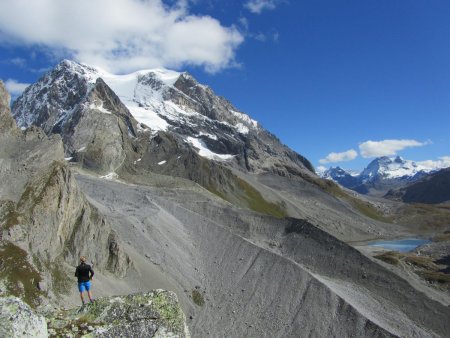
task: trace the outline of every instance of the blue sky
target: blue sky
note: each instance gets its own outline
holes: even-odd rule
[[[450,19],[450,1],[428,0],[267,0],[225,1],[213,0],[140,2],[136,0],[81,0],[72,3],[55,0],[19,0],[0,3],[0,76],[17,95],[25,84],[34,82],[61,59],[66,58],[101,66],[116,73],[161,66],[191,72],[200,82],[210,85],[216,93],[225,97],[276,135],[286,144],[312,161],[314,166],[340,166],[351,169],[361,169],[377,155],[399,155],[415,161],[433,161],[450,165]]]

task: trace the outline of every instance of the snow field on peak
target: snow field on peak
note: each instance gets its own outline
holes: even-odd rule
[[[215,135],[203,132],[201,132],[196,136],[205,136],[213,140],[218,140],[218,137]]]
[[[154,131],[160,130],[166,131],[170,125],[164,119],[159,116],[157,112],[164,111],[162,96],[161,91],[155,90],[148,86],[140,85],[139,80],[144,76],[154,75],[156,79],[160,81],[166,86],[172,86],[178,79],[181,73],[165,69],[141,70],[129,74],[119,75],[112,74],[100,68],[65,60],[61,64],[80,75],[92,86],[98,78],[102,78],[105,83],[111,88],[130,111],[137,121],[148,126]],[[104,113],[108,112],[100,105],[91,105],[90,108],[98,110]]]
[[[187,137],[186,140],[189,143],[194,147],[198,149],[198,154],[203,157],[213,160],[224,161],[232,159],[236,155],[226,154],[218,154],[213,152],[209,149],[207,147],[202,140],[192,137]]]
[[[191,116],[196,116],[202,119],[209,119],[196,111],[189,111],[170,101],[164,100],[162,94],[163,88],[156,90],[147,85],[140,83],[139,79],[150,74],[153,75],[166,86],[173,86],[180,76],[187,76],[183,73],[164,69],[157,69],[141,70],[130,74],[122,75],[115,75],[99,68],[91,67],[87,65],[81,65],[68,61],[72,65],[71,68],[75,71],[82,74],[90,83],[94,83],[99,77],[103,79],[112,90],[118,95],[121,100],[127,107],[138,122],[148,125],[152,130],[156,131],[160,130],[164,131],[168,131],[169,123],[159,115],[163,115],[170,120],[177,122],[190,123],[180,115]],[[233,110],[229,110],[230,114],[242,121],[234,125],[230,125],[242,134],[249,134],[249,128],[258,128],[258,122],[252,119],[246,114]],[[208,87],[201,85],[202,89]],[[219,122],[227,124],[226,122],[220,121]]]
[[[258,127],[258,122],[255,120],[251,119],[248,115],[237,111],[231,110],[229,110],[230,113],[239,119],[246,123],[250,125],[251,127],[256,128]]]
[[[404,160],[400,163],[395,161],[395,158],[390,158],[391,162],[387,163],[380,167],[378,173],[386,177],[391,178],[398,178],[406,176],[413,176],[418,173],[422,171],[427,173],[437,169],[430,166],[424,165],[423,164],[408,160]]]

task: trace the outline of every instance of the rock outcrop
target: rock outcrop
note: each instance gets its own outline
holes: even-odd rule
[[[100,337],[104,338],[129,337],[149,338],[158,337],[189,338],[190,334],[186,322],[186,318],[178,302],[177,296],[172,292],[161,290],[156,290],[148,292],[140,293],[123,296],[115,296],[96,299],[94,303],[88,304],[82,307],[68,310],[47,311],[43,314],[38,314],[20,299],[15,297],[0,297],[0,337],[8,337],[39,338],[56,337]]]
[[[127,157],[127,152],[132,152],[131,142],[136,136],[137,123],[115,93],[106,85],[102,79],[98,78],[92,89],[88,93],[84,101],[74,107],[75,111],[70,118],[61,120],[52,128],[52,132],[60,134],[64,142],[67,156],[73,157],[74,161],[81,163],[84,167],[102,172],[113,172],[121,166]]]
[[[186,322],[185,316],[178,302],[177,296],[172,292],[161,290],[156,290],[148,292],[139,293],[123,296],[115,296],[96,299],[94,303],[88,304],[80,308],[48,314],[49,333],[53,336],[83,336],[108,338],[119,337],[137,337],[141,338],[162,337],[170,337],[189,338],[190,334]]]
[[[34,313],[32,309],[20,299],[15,297],[0,297],[0,337],[12,337],[35,338],[44,338],[48,337],[48,333],[46,321],[44,317]]]

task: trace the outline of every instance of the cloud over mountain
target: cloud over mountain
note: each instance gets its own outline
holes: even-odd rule
[[[25,89],[27,87],[31,84],[27,83],[21,83],[13,79],[7,79],[5,82],[6,89],[10,92],[12,96],[17,96],[21,94]]]
[[[35,46],[43,47],[55,56],[65,55],[80,61],[96,65],[115,72],[122,72],[155,67],[179,67],[183,65],[192,65],[204,67],[208,72],[215,72],[235,64],[235,51],[244,38],[235,27],[226,27],[211,16],[191,15],[185,1],[179,1],[173,6],[169,7],[160,0],[143,1],[135,0],[119,0],[115,1],[101,0],[60,1],[56,0],[18,0],[0,2],[0,41],[16,45]]]
[[[394,139],[387,139],[389,140],[375,141],[370,140],[359,144],[359,148],[361,155],[365,158],[387,156],[396,155],[398,151],[400,151],[406,148],[418,147],[430,144],[430,141],[425,142],[415,141],[417,140],[405,139],[398,140]]]
[[[281,2],[280,0],[248,0],[244,5],[249,11],[256,14],[260,14],[262,11],[267,10],[272,10],[276,8]]]
[[[350,161],[354,159],[358,156],[357,152],[353,149],[351,149],[344,152],[340,152],[340,153],[333,152],[327,155],[324,159],[319,159],[319,163],[323,164],[330,163],[348,161]]]

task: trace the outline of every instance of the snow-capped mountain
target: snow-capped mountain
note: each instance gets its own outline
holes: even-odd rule
[[[145,70],[123,75],[115,75],[98,68],[65,60],[30,87],[13,103],[12,112],[18,124],[22,129],[34,125],[42,127],[46,133],[59,133],[64,141],[66,156],[82,162],[89,167],[98,167],[105,171],[113,172],[129,161],[143,163],[137,160],[147,146],[157,147],[165,134],[171,139],[166,139],[177,158],[181,157],[182,149],[189,148],[201,157],[246,171],[256,173],[270,172],[283,176],[295,175],[303,171],[314,172],[309,161],[282,144],[279,140],[246,114],[240,111],[224,98],[218,96],[208,87],[197,82],[191,75],[164,69]],[[172,159],[160,157],[157,170],[162,171]],[[106,147],[111,153],[99,152]],[[131,157],[130,152],[137,154]]]
[[[361,193],[366,193],[381,194],[393,188],[399,188],[426,176],[431,173],[435,172],[438,168],[421,163],[403,159],[399,156],[395,157],[380,157],[373,160],[368,165],[362,172],[356,173],[353,171],[348,171],[339,167],[332,167],[324,171],[321,175],[324,178],[333,180],[343,186]]]
[[[125,75],[114,75],[98,68],[88,66],[64,59],[51,73],[47,75],[36,84],[30,87],[14,105],[13,112],[19,126],[25,128],[35,124],[40,125],[44,130],[49,131],[62,124],[74,114],[74,105],[85,98],[95,85],[97,79],[101,78],[114,92],[124,104],[135,119],[140,123],[144,124],[154,132],[168,130],[170,126],[189,126],[194,128],[198,131],[197,135],[217,140],[217,133],[210,133],[208,127],[214,123],[220,123],[227,129],[233,128],[235,133],[248,134],[250,130],[258,131],[258,123],[247,115],[237,110],[227,101],[214,95],[211,89],[198,83],[188,73],[181,73],[165,69],[144,70]],[[105,114],[110,113],[101,101],[90,102],[89,108]],[[197,145],[201,143],[192,137],[188,140]]]
[[[336,167],[332,167],[326,170],[321,174],[322,178],[333,180],[343,186],[348,187],[354,187],[360,184],[359,173],[351,172],[344,169],[338,166]]]
[[[370,182],[380,178],[387,179],[412,179],[416,177],[416,175],[420,176],[436,169],[425,165],[422,165],[410,160],[406,160],[399,156],[395,157],[396,158],[380,157],[375,159],[361,172],[360,176],[363,182]]]

